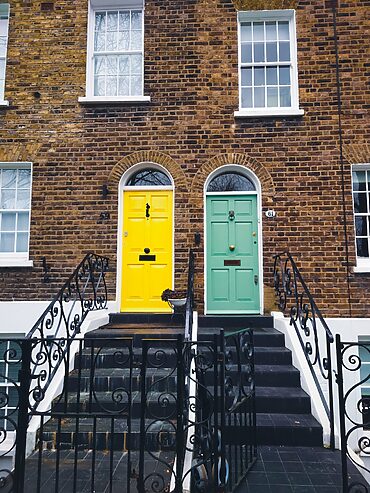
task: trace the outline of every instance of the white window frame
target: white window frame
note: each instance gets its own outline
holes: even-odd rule
[[[0,267],[33,267],[33,261],[29,259],[30,228],[31,221],[32,205],[32,187],[33,167],[31,162],[0,162],[0,169],[28,169],[31,171],[30,184],[30,205],[29,209],[28,240],[28,248],[26,252],[0,252]],[[4,209],[0,209],[1,213]]]
[[[368,171],[370,174],[370,163],[364,163],[362,164],[356,164],[352,165],[351,170],[351,183],[352,205],[354,224],[355,247],[356,255],[356,266],[352,269],[356,273],[370,273],[370,239],[369,241],[369,257],[367,258],[357,256],[357,245],[356,241],[357,239],[355,221],[355,216],[360,213],[355,213],[354,205],[354,201],[353,178],[353,171]],[[369,218],[368,228],[368,237],[370,238],[370,230],[369,226],[370,220],[370,198],[366,197],[369,200],[368,205],[368,212],[367,214]],[[370,193],[370,185],[368,190]]]
[[[89,0],[88,11],[87,51],[86,74],[86,96],[79,97],[78,101],[82,103],[96,103],[119,102],[142,102],[140,103],[150,102],[150,96],[144,96],[144,66],[145,48],[144,39],[145,41],[144,23],[145,5],[144,0]],[[110,10],[142,10],[142,34],[143,38],[142,57],[142,84],[143,86],[142,95],[128,96],[94,96],[94,38],[95,12]]]
[[[2,93],[0,91],[0,106],[8,106],[9,102],[5,99],[5,91],[6,77],[7,55],[7,51],[9,36],[10,11],[10,4],[6,3],[7,4],[0,4],[0,17],[5,18],[7,15],[7,26],[6,35],[7,41],[6,39],[5,55],[1,57],[0,56],[0,60],[4,60],[5,64],[4,79],[4,89]]]
[[[291,9],[285,10],[242,11],[238,12],[238,67],[239,89],[239,110],[234,112],[234,117],[249,117],[292,116],[299,116],[304,114],[304,110],[299,108],[298,79],[297,56],[296,24],[295,21],[295,10]],[[290,63],[291,67],[291,107],[242,108],[241,75],[241,70],[242,66],[241,59],[241,23],[246,22],[256,22],[277,21],[282,20],[289,22],[291,57],[291,62],[286,62],[285,65]],[[274,65],[279,65],[279,63],[271,62],[266,62],[260,66],[265,66],[269,64]]]

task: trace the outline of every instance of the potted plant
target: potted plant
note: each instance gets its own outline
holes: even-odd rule
[[[176,291],[169,289],[165,289],[162,293],[161,297],[162,301],[167,302],[173,310],[184,308],[187,300],[186,293],[185,291]]]

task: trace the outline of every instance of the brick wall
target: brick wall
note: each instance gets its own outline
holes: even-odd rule
[[[261,180],[263,209],[274,208],[278,217],[263,221],[264,283],[272,286],[272,254],[289,246],[326,315],[348,316],[347,286],[339,150],[334,43],[331,8],[323,2],[304,0],[297,2],[297,25],[300,105],[305,111],[304,117],[249,119],[235,119],[233,114],[238,105],[237,38],[236,10],[232,0],[147,0],[145,18],[145,94],[151,96],[151,104],[115,104],[84,106],[78,103],[78,97],[84,95],[86,50],[87,0],[57,0],[46,11],[42,1],[12,1],[8,55],[6,97],[10,102],[9,108],[0,110],[1,160],[29,160],[34,162],[30,254],[35,267],[26,269],[0,268],[0,300],[48,299],[87,250],[110,256],[116,266],[118,206],[118,184],[121,174],[132,164],[146,159],[156,161],[169,169],[176,184],[175,204],[176,284],[180,288],[185,282],[187,249],[193,245],[195,231],[202,231],[202,242],[197,252],[196,296],[201,308],[203,295],[203,184],[210,171],[222,163],[239,163],[253,170]],[[366,19],[369,1],[350,1],[339,6],[338,26],[343,95],[343,135],[346,148],[344,180],[351,266],[355,263],[351,191],[350,163],[366,145],[369,127],[366,111],[369,100],[368,71],[368,46],[364,37],[368,25]],[[370,316],[370,307],[366,306],[370,275],[350,274],[353,316]],[[43,284],[41,262],[43,255],[51,267],[52,284]],[[115,272],[109,274],[110,298],[115,296]],[[105,200],[101,195],[101,185],[108,182],[110,192]],[[100,220],[100,212],[110,212],[109,220]],[[362,152],[361,156],[370,162],[370,154]]]

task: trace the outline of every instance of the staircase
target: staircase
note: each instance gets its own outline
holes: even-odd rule
[[[292,364],[292,354],[284,345],[284,335],[273,328],[273,317],[253,317],[199,316],[199,340],[206,339],[223,328],[226,333],[243,328],[254,328],[257,429],[257,441],[262,445],[323,446],[322,427],[311,414],[311,406],[310,397],[300,388],[300,373]],[[142,338],[161,339],[183,333],[182,316],[112,314],[108,325],[88,334],[86,347],[76,361],[81,367],[81,375],[76,368],[70,376],[68,410],[74,412],[86,412],[90,401],[90,380],[91,350],[88,342],[89,338],[97,337],[108,340],[114,337],[134,337],[134,352],[138,350]],[[115,348],[105,348],[97,357],[97,363],[94,378],[94,386],[98,403],[110,412],[114,412],[118,407],[112,399],[112,390],[129,387],[130,372],[129,368],[117,367],[114,357]],[[106,450],[113,446],[114,450],[126,450],[128,435],[126,420],[117,421],[112,440],[110,429],[110,419],[98,420],[94,447],[98,450]],[[77,438],[75,420],[72,419],[68,430],[68,419],[64,420],[62,434],[59,438],[60,446],[67,449],[74,447],[78,438],[79,448],[91,449],[93,444],[92,418],[80,418]],[[160,419],[162,410],[160,404],[155,405],[161,393],[165,391],[172,392],[176,387],[176,373],[165,379],[166,370],[153,367],[147,371],[147,384],[151,386],[150,400]],[[133,368],[132,375],[133,408],[131,438],[131,447],[135,449],[139,445],[140,435],[140,368]],[[51,419],[45,426],[43,432],[43,439],[51,449],[55,448],[57,437],[57,424],[55,419]],[[156,431],[146,435],[146,447],[154,451]],[[171,433],[168,424],[158,422],[158,426],[162,433]],[[62,410],[66,403],[62,400],[55,403],[55,411]]]

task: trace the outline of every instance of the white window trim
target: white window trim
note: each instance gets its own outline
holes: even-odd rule
[[[87,43],[86,79],[86,96],[78,98],[78,102],[87,104],[121,103],[147,103],[151,100],[150,96],[139,95],[137,96],[94,96],[94,69],[93,65],[94,49],[94,34],[95,12],[110,9],[116,9],[131,10],[136,8],[143,11],[142,19],[143,53],[142,62],[143,88],[144,91],[144,81],[145,35],[145,24],[144,19],[145,15],[145,4],[144,0],[127,2],[122,0],[90,0],[88,4],[88,20]]]
[[[370,273],[370,257],[368,258],[357,257],[356,234],[355,223],[354,219],[354,234],[355,240],[356,262],[356,266],[353,267],[353,273]],[[366,170],[370,171],[370,163],[355,164],[351,166],[351,189],[352,205],[353,217],[355,220],[355,215],[353,195],[353,171],[361,171]]]
[[[7,69],[8,55],[9,34],[10,16],[10,15],[10,3],[6,4],[3,5],[7,5],[8,24],[7,25],[7,42],[5,54],[5,62],[4,83],[4,94],[0,96],[0,97],[4,98],[0,100],[0,107],[5,107],[9,106],[9,101],[5,99],[6,76]]]
[[[29,257],[30,228],[31,221],[32,207],[32,196],[33,174],[33,166],[31,162],[0,162],[0,168],[17,169],[31,169],[30,197],[29,220],[28,230],[29,234],[28,241],[28,251],[19,253],[20,252],[16,252],[10,253],[6,252],[0,253],[0,267],[33,267],[33,261]]]
[[[300,116],[304,115],[304,110],[299,108],[298,79],[297,50],[296,23],[295,10],[291,9],[281,10],[243,11],[238,12],[238,77],[239,99],[239,110],[234,112],[234,117],[238,118],[251,117],[289,116]],[[285,20],[289,21],[291,56],[291,63],[292,68],[291,81],[291,99],[292,107],[250,108],[243,108],[241,96],[241,37],[240,28],[241,22],[256,21],[259,20],[264,21]]]

